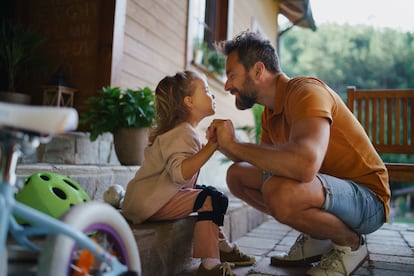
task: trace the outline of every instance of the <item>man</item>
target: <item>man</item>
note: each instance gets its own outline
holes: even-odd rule
[[[376,231],[388,218],[390,193],[387,170],[363,129],[338,95],[325,84],[316,78],[304,77],[288,78],[281,70],[277,54],[269,41],[252,32],[244,32],[232,40],[219,42],[218,48],[227,56],[225,89],[235,96],[235,103],[238,109],[247,109],[257,103],[265,106],[262,118],[262,135],[260,145],[239,142],[236,138],[231,120],[213,120],[208,133],[217,140],[221,152],[235,162],[227,171],[227,182],[230,190],[233,194],[259,210],[271,215],[277,220],[303,233],[299,237],[289,252],[271,257],[271,264],[279,266],[293,266],[309,264],[320,260],[319,264],[309,270],[307,275],[349,275],[364,262],[368,254],[363,235]]]

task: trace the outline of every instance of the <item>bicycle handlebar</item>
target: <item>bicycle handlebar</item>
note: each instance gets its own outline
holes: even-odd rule
[[[0,102],[0,127],[5,126],[45,134],[59,134],[76,129],[78,125],[78,113],[74,108],[45,106],[35,106],[15,104],[5,103]]]

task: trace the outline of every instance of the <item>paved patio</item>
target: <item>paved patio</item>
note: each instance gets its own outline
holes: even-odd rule
[[[371,234],[367,235],[367,239],[369,254],[369,259],[356,271],[354,275],[405,276],[414,275],[414,224],[392,223],[394,224],[386,224],[379,230]],[[281,275],[300,276],[304,276],[308,268],[293,268],[287,269],[270,266],[270,256],[274,255],[276,252],[287,251],[297,238],[298,232],[270,218],[269,220],[235,241],[243,251],[256,256],[257,262],[254,266],[234,269],[237,276]],[[184,275],[195,275],[195,271],[197,263],[191,271],[187,271]]]
[[[367,236],[367,240],[369,253],[369,259],[358,269],[354,275],[397,276],[405,276],[414,275],[414,224],[392,223],[394,224],[385,224],[381,229]],[[233,269],[237,276],[281,275],[298,276],[303,276],[309,268],[281,268],[270,266],[270,257],[277,252],[283,251],[287,251],[297,238],[298,232],[270,218],[259,226],[235,241],[244,252],[256,256],[257,263],[253,266],[247,267],[242,267]],[[35,275],[32,267],[33,263],[29,263],[25,264],[20,262],[16,264],[21,270],[23,266],[28,265],[28,272],[20,272],[8,274],[15,276],[30,276]],[[194,276],[199,263],[198,261],[194,261],[187,270],[178,276]]]

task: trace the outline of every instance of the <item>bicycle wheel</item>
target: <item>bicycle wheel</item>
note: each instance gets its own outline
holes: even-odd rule
[[[138,250],[135,239],[129,226],[121,215],[112,207],[107,204],[99,202],[89,202],[72,207],[62,218],[62,219],[68,226],[81,231],[86,234],[92,239],[109,252],[115,256],[132,271],[136,272],[141,276],[141,264]],[[110,272],[110,267],[101,262],[88,251],[78,247],[72,239],[63,235],[52,235],[48,237],[39,260],[38,275],[48,275],[52,276],[59,275],[100,275],[104,272]]]

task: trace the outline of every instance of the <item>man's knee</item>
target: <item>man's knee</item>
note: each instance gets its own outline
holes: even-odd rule
[[[238,188],[240,188],[240,180],[241,168],[239,164],[238,163],[234,163],[228,168],[226,178],[227,185],[229,189],[232,193],[237,193]]]
[[[298,197],[293,196],[291,183],[287,183],[281,179],[278,180],[274,177],[264,183],[262,189],[263,199],[265,203],[270,211],[272,216],[280,222],[287,224],[289,220],[294,218],[297,210],[298,204]]]
[[[227,180],[230,180],[238,178],[240,173],[241,168],[240,167],[239,163],[233,163],[232,166],[231,164],[227,170]]]

